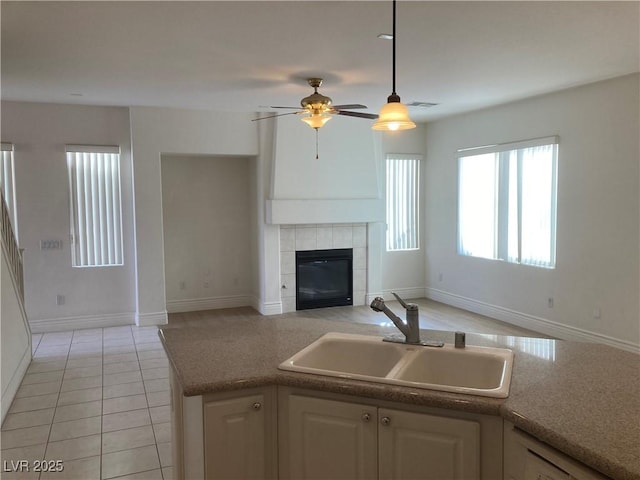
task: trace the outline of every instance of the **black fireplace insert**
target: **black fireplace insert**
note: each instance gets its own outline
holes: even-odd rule
[[[340,306],[353,305],[352,297],[353,293],[353,249],[332,249],[328,250],[296,251],[296,309],[301,310],[334,306]]]

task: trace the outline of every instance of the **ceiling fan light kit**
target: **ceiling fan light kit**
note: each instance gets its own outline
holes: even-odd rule
[[[373,124],[372,129],[376,130],[389,131],[405,130],[415,128],[416,124],[409,117],[407,107],[401,103],[400,97],[396,92],[396,40],[397,36],[396,31],[396,0],[393,0],[393,19],[392,52],[392,94],[388,97],[387,102],[382,108],[378,120]]]
[[[321,128],[324,124],[332,118],[331,115],[320,113],[313,113],[307,116],[300,119],[307,124],[312,128],[317,129]]]

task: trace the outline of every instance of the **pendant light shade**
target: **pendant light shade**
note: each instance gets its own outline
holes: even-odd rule
[[[381,108],[378,120],[373,124],[372,129],[375,130],[392,131],[412,129],[416,127],[416,125],[409,117],[407,107],[399,101],[399,96],[397,101],[390,101]]]
[[[392,92],[387,100],[387,104],[383,106],[380,112],[378,120],[373,124],[372,129],[376,130],[389,131],[405,130],[415,128],[416,124],[409,117],[407,107],[402,103],[400,98],[396,91],[396,40],[397,36],[396,29],[396,0],[393,0],[393,16],[392,61]]]

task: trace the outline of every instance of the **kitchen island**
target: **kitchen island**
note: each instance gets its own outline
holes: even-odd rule
[[[268,386],[291,387],[349,395],[383,401],[500,417],[539,440],[600,473],[619,480],[640,480],[640,357],[636,354],[601,345],[545,339],[475,334],[467,334],[467,345],[511,348],[515,355],[509,398],[499,399],[396,386],[317,375],[282,371],[277,368],[279,364],[326,333],[335,332],[382,336],[396,331],[393,327],[338,321],[281,316],[256,318],[219,318],[207,328],[162,328],[160,335],[182,396],[189,397]],[[423,338],[453,343],[453,332],[421,330]]]

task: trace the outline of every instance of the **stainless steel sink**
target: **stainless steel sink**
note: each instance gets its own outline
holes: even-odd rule
[[[381,337],[334,333],[328,333],[281,364],[279,368],[284,370],[355,379],[412,387],[500,398],[507,398],[509,391],[513,360],[513,351],[506,349],[471,346],[459,349],[447,344],[440,348],[383,342]]]

